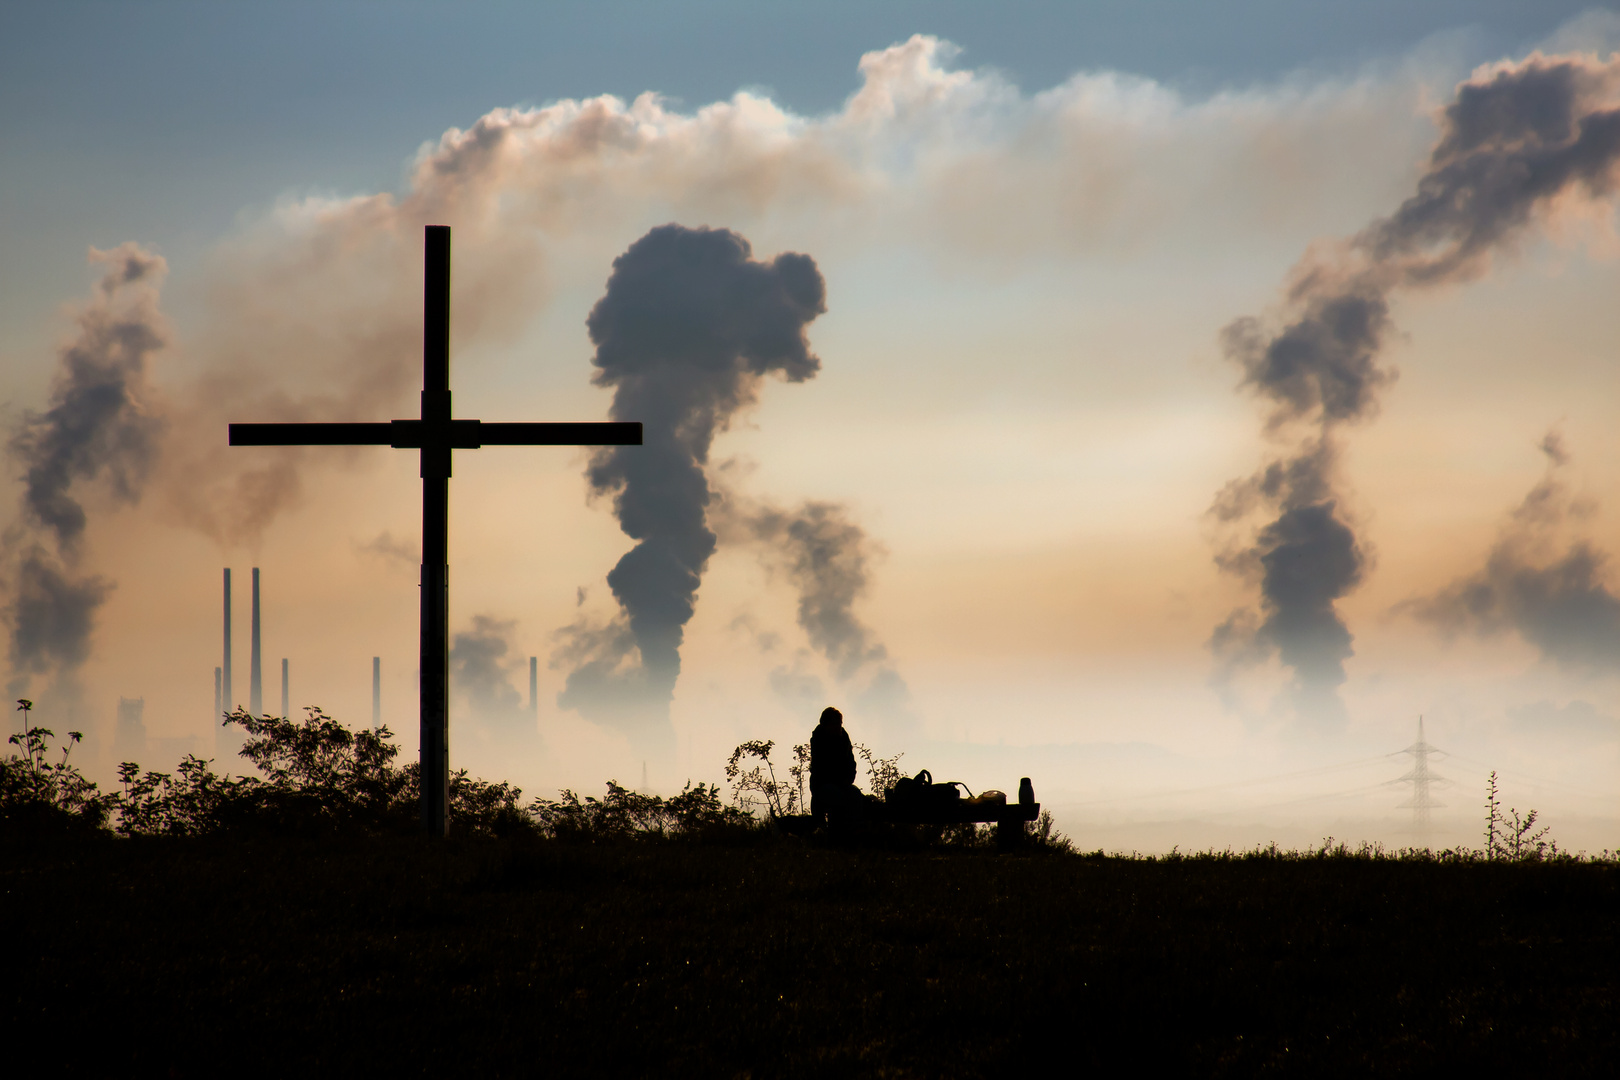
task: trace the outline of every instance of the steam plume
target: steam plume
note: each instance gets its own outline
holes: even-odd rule
[[[857,688],[859,702],[893,724],[910,718],[903,712],[908,690],[875,633],[856,616],[853,606],[867,592],[871,561],[880,551],[842,505],[811,500],[792,512],[768,507],[736,510],[739,525],[751,538],[766,545],[767,561],[783,569],[798,591],[797,621],[813,648],[826,658],[839,685]],[[820,680],[795,669],[781,667],[772,672],[772,685],[782,697],[802,700],[813,688],[819,696]]]
[[[1620,598],[1604,580],[1608,554],[1588,541],[1567,539],[1567,530],[1595,508],[1572,494],[1561,476],[1570,458],[1556,432],[1546,435],[1540,446],[1548,461],[1546,473],[1509,516],[1481,568],[1431,596],[1404,604],[1400,607],[1450,633],[1471,632],[1485,637],[1512,630],[1538,649],[1544,658],[1570,669],[1598,672],[1620,671]]]
[[[1222,332],[1222,349],[1243,371],[1242,385],[1269,405],[1264,431],[1288,449],[1256,476],[1227,485],[1210,512],[1220,525],[1248,530],[1217,557],[1218,564],[1259,583],[1259,611],[1238,611],[1216,630],[1210,644],[1229,667],[1274,654],[1293,671],[1294,702],[1299,713],[1334,723],[1343,718],[1337,694],[1354,639],[1334,606],[1363,579],[1368,555],[1343,511],[1335,466],[1340,429],[1376,414],[1380,394],[1396,377],[1378,358],[1390,325],[1389,296],[1399,288],[1463,282],[1487,273],[1494,253],[1510,248],[1537,217],[1565,200],[1608,198],[1615,192],[1620,143],[1620,109],[1614,108],[1620,62],[1537,55],[1479,70],[1440,115],[1441,134],[1414,193],[1391,216],[1375,221],[1345,243],[1306,255],[1284,293],[1279,329],[1249,317],[1236,320]]]
[[[655,227],[615,260],[605,294],[587,318],[598,385],[613,387],[612,419],[644,422],[644,446],[605,448],[593,455],[587,474],[594,495],[611,494],[622,530],[637,542],[608,575],[608,583],[622,610],[616,622],[598,628],[576,623],[555,661],[573,664],[558,704],[655,742],[667,739],[668,706],[680,667],[679,650],[704,569],[718,542],[705,517],[712,493],[706,470],[712,440],[738,410],[752,404],[767,373],[798,383],[814,376],[821,363],[809,350],[804,328],[825,309],[824,281],[809,256],[789,253],[768,262],[753,260],[749,242],[732,231],[671,225]]]
[[[516,628],[516,621],[504,621],[485,615],[476,615],[471,630],[455,633],[450,656],[452,684],[457,692],[465,694],[474,715],[487,721],[508,722],[520,713],[521,702],[519,691],[512,685],[503,664],[509,650],[509,637]]]
[[[116,502],[137,503],[155,463],[166,420],[150,383],[150,358],[167,343],[167,329],[158,308],[159,287],[166,268],[164,260],[130,243],[110,251],[90,250],[91,261],[106,267],[90,301],[76,312],[76,336],[60,350],[48,411],[26,413],[7,446],[8,457],[23,473],[22,515],[6,535],[5,549],[10,570],[5,616],[11,627],[11,693],[21,692],[31,676],[52,674],[66,680],[87,659],[96,613],[114,583],[79,569],[88,516],[83,501],[86,486],[97,486]]]

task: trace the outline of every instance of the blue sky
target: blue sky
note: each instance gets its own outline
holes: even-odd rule
[[[1196,93],[1273,81],[1296,72],[1333,73],[1399,57],[1433,35],[1477,59],[1518,53],[1591,5],[1557,0],[1531,3],[1496,0],[1266,0],[1076,3],[822,2],[355,3],[15,1],[0,7],[0,235],[11,254],[0,273],[0,309],[9,342],[38,303],[42,284],[62,295],[81,280],[81,247],[137,235],[174,251],[207,246],[243,210],[291,192],[389,190],[399,187],[403,164],[429,134],[468,123],[489,108],[608,93],[628,98],[649,88],[691,106],[725,98],[741,87],[760,87],[796,113],[834,111],[858,85],[852,58],[923,31],[960,44],[965,65],[996,68],[1025,90],[1045,89],[1079,70],[1111,69],[1141,75]]]

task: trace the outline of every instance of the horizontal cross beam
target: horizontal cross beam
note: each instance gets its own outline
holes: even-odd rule
[[[330,445],[378,445],[396,448],[424,448],[476,449],[483,446],[546,445],[642,445],[642,424],[638,422],[526,422],[498,423],[475,420],[451,420],[447,424],[410,419],[387,422],[235,423],[229,425],[230,446]]]

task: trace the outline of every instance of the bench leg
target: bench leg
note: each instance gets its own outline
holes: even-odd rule
[[[1017,820],[1003,818],[997,824],[997,846],[1003,850],[1012,850],[1020,845],[1024,837],[1024,823],[1021,819]]]

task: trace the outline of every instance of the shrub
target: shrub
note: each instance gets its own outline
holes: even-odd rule
[[[786,770],[788,779],[778,779],[770,756],[775,746],[774,740],[750,740],[734,748],[725,768],[726,779],[731,782],[733,801],[738,809],[748,811],[762,804],[769,816],[780,817],[808,813],[810,801],[806,790],[810,780],[811,750],[808,742],[792,746],[792,760]],[[901,777],[897,764],[903,754],[887,758],[876,757],[864,744],[852,743],[852,751],[866,764],[869,789],[876,798],[883,799]],[[749,758],[757,759],[758,763],[745,770],[744,763]],[[760,799],[752,799],[748,793],[756,793]]]
[[[0,760],[0,828],[17,832],[97,831],[104,828],[114,801],[100,792],[97,784],[85,778],[69,760],[73,746],[82,740],[82,732],[70,731],[60,761],[48,761],[48,742],[55,733],[28,722],[33,702],[19,698],[17,710],[25,713],[23,733],[10,735],[8,741],[21,751]]]
[[[1514,807],[1503,813],[1498,793],[1497,773],[1493,770],[1487,780],[1487,819],[1484,855],[1490,861],[1539,861],[1561,856],[1556,841],[1547,839],[1550,827],[1535,828],[1539,812],[1532,808],[1522,819]]]
[[[632,791],[610,779],[605,798],[581,797],[566,788],[558,800],[536,799],[527,810],[543,834],[559,839],[590,842],[676,835],[689,838],[753,828],[753,817],[740,808],[722,806],[718,788],[700,782],[695,788],[689,780],[681,793],[666,799]]]

